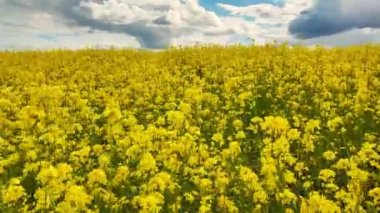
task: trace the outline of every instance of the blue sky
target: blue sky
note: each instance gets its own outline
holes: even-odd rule
[[[272,4],[278,4],[282,2],[281,0],[201,0],[198,2],[208,10],[216,12],[219,15],[223,16],[227,16],[228,14],[229,13],[216,5],[219,3],[221,3],[228,4],[241,7],[250,5],[263,3]]]
[[[191,45],[201,43],[213,43],[225,45],[239,43],[250,44],[253,38],[257,45],[275,41],[295,44],[337,46],[366,43],[380,43],[380,5],[377,0],[243,0],[96,0],[0,0],[0,50],[39,49],[46,49],[63,48],[76,49],[89,46],[102,48],[112,47],[126,47],[156,49],[161,49],[178,45]]]

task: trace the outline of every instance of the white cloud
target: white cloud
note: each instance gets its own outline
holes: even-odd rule
[[[35,50],[42,49],[54,49],[58,48],[71,49],[76,49],[86,47],[106,48],[113,47],[126,48],[124,47],[133,48],[139,48],[140,46],[139,42],[133,37],[122,34],[118,34],[99,31],[99,32],[90,33],[86,32],[79,33],[75,33],[63,35],[47,34],[44,32],[30,36],[29,35],[27,40],[25,39],[25,35],[17,33],[2,34],[2,38],[0,41],[0,49],[16,50],[27,49],[31,49]],[[51,39],[46,39],[43,37],[51,37]]]
[[[179,0],[163,1],[146,1],[148,0],[141,1],[117,0],[109,0],[104,2],[84,1],[80,2],[80,7],[86,9],[90,12],[92,18],[104,22],[115,24],[131,24],[137,22],[144,22],[149,23],[150,26],[159,25],[164,25],[168,27],[173,27],[177,29],[208,27],[220,27],[222,24],[218,16],[213,12],[208,11],[199,5],[198,0],[187,0],[183,2]]]
[[[0,14],[7,14],[4,18],[0,20],[0,49],[18,50],[21,49],[40,49],[63,48],[73,49],[85,46],[89,46],[104,47],[108,46],[123,47],[140,47],[140,45],[136,38],[125,34],[115,33],[111,33],[103,31],[90,31],[90,27],[80,26],[73,26],[67,25],[66,21],[61,19],[60,17],[47,11],[30,10],[29,8],[22,7],[10,4],[4,4],[6,0],[0,0]]]
[[[290,21],[298,16],[300,12],[312,6],[312,0],[288,0],[284,2],[284,6],[280,6],[269,4],[257,4],[241,7],[225,4],[220,3],[218,6],[228,11],[234,15],[240,15],[247,16],[255,18],[255,23],[262,24],[276,24],[274,25],[282,24],[286,24]]]
[[[73,49],[77,48],[79,46],[83,47],[84,46],[97,47],[104,48],[113,47],[117,47],[121,48],[126,47],[138,48],[141,47],[139,43],[136,38],[123,34],[114,33],[110,33],[102,31],[97,31],[99,32],[81,34],[79,38],[76,37],[76,35],[59,37],[57,42],[63,47],[67,47]]]
[[[292,40],[292,38],[288,32],[288,24],[300,14],[304,10],[312,6],[313,2],[312,0],[286,0],[283,6],[279,6],[270,4],[257,4],[241,7],[225,4],[218,4],[218,6],[228,11],[232,15],[244,17],[244,16],[251,17],[255,19],[254,23],[248,23],[255,26],[253,29],[245,28],[247,34],[252,35],[259,43],[271,41],[275,40],[280,41]]]

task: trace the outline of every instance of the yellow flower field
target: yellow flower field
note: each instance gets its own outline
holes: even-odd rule
[[[1,52],[0,57],[0,212],[252,212],[327,212],[380,212],[380,46],[372,45],[327,49],[323,48],[289,47],[285,45],[235,46],[230,47],[204,46],[171,49],[160,52],[137,50],[98,50],[27,52]]]

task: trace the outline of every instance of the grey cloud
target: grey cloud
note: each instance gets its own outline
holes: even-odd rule
[[[10,28],[16,28],[14,29],[24,28],[28,28],[39,29],[36,27],[27,25],[27,24],[18,23],[14,23],[7,21],[1,21],[0,19],[0,25],[6,26]]]
[[[76,23],[76,19],[82,16],[79,11],[79,1],[75,0],[35,0],[31,1],[25,0],[5,0],[5,6],[9,6],[18,8],[22,11],[27,11],[31,13],[43,12],[52,14],[59,18],[63,18],[72,24]]]
[[[82,16],[78,16],[74,19],[76,23],[82,26],[89,26],[94,29],[110,32],[121,33],[126,33],[135,37],[136,37],[142,46],[148,48],[157,49],[167,47],[170,43],[170,38],[173,33],[168,29],[163,30],[159,28],[161,27],[148,26],[148,23],[144,21],[140,21],[129,24],[117,24],[107,23],[93,19]]]
[[[345,46],[362,44],[375,43],[379,43],[380,41],[380,29],[375,29],[366,28],[362,29],[354,29],[335,34],[327,36],[316,37],[314,38],[308,39],[301,41],[297,40],[290,43],[294,44],[315,45],[320,45],[332,47],[337,46]]]
[[[153,21],[153,23],[157,24],[158,25],[169,25],[172,23],[164,16],[162,16],[158,18]]]
[[[145,21],[140,21],[134,22],[130,24],[116,24],[108,23],[86,17],[88,16],[80,15],[76,14],[72,14],[75,16],[74,19],[78,25],[84,26],[88,26],[94,29],[110,32],[119,33],[125,33],[136,37],[142,46],[147,48],[158,49],[167,47],[170,43],[170,39],[175,33],[170,30],[163,27],[157,26],[149,26],[149,23]]]
[[[297,37],[305,39],[318,37],[321,36],[325,36],[334,34],[357,28],[380,28],[380,5],[378,0],[316,0],[316,1],[313,7],[307,11],[302,12],[299,17],[292,21],[289,26],[289,32]]]

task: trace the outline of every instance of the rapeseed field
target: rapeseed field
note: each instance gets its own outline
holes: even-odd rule
[[[69,50],[9,52],[0,52],[0,212],[246,212],[322,212],[380,212],[380,46],[370,45],[335,48],[290,46],[280,45],[222,47],[218,46],[202,46],[170,49],[160,52],[137,50]]]

